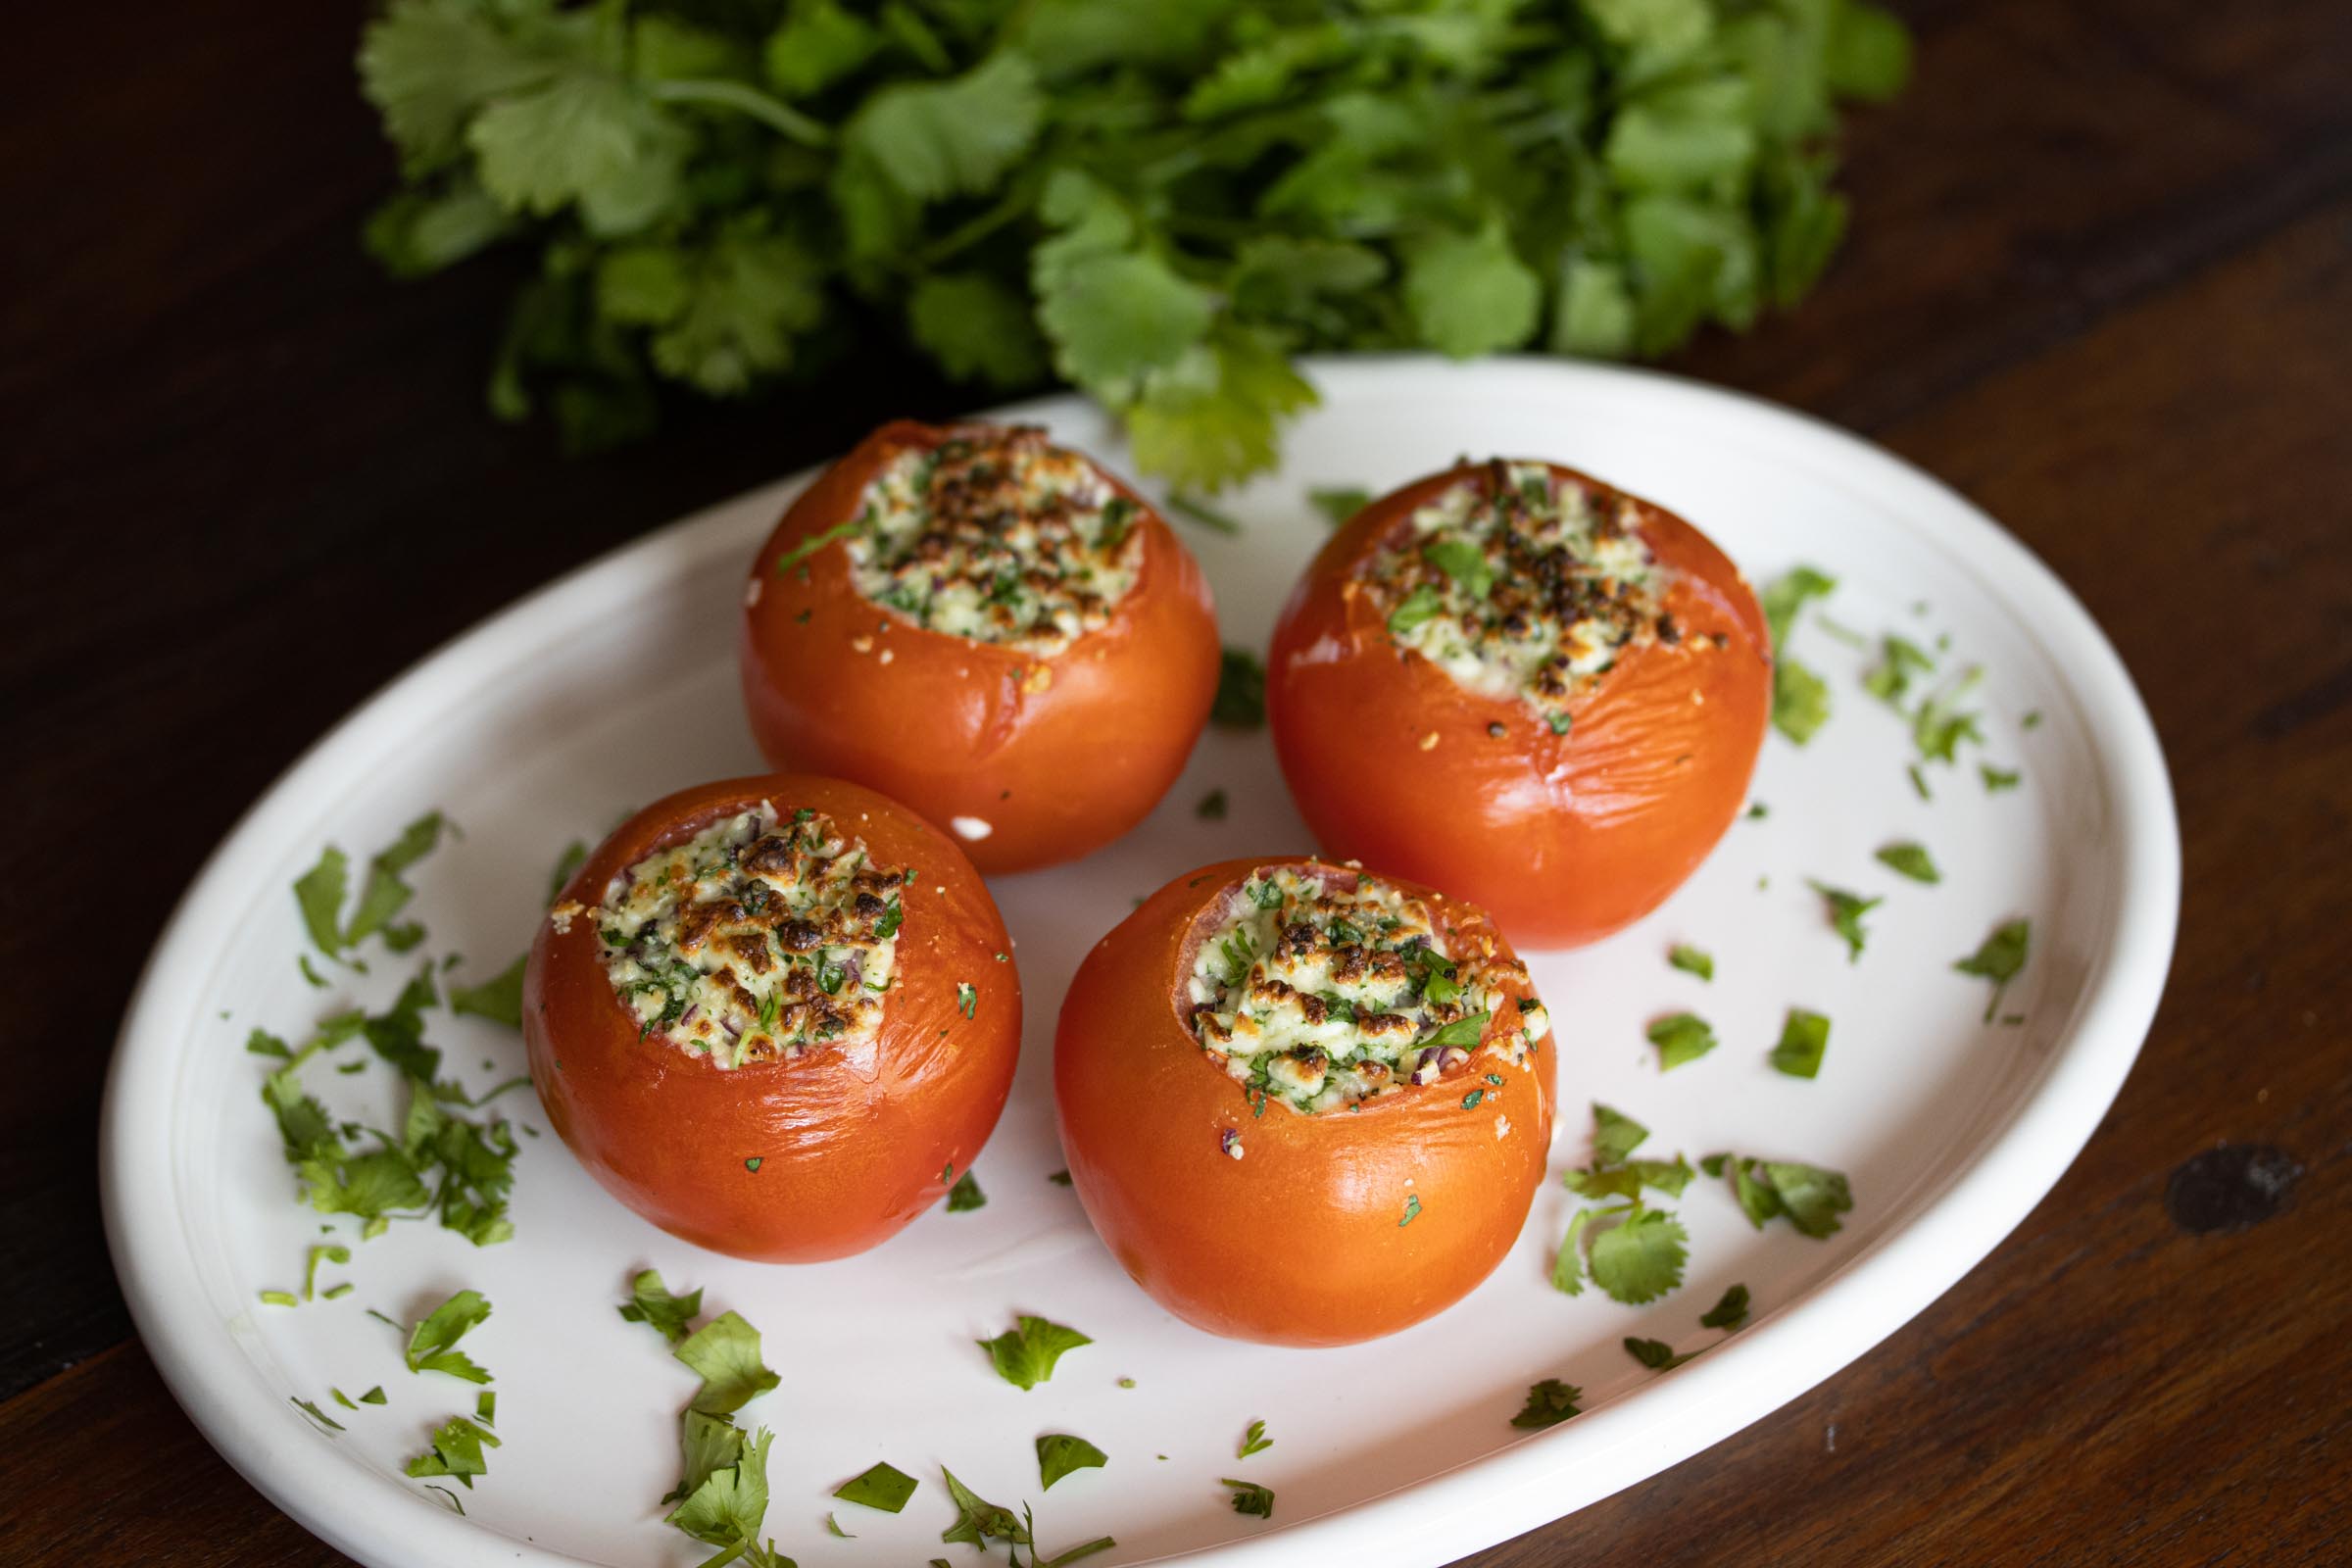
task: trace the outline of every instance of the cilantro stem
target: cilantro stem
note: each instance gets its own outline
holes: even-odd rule
[[[812,147],[828,146],[833,138],[829,128],[767,94],[741,83],[719,79],[691,78],[648,83],[647,94],[658,101],[731,108],[758,121],[791,140]]]
[[[1231,517],[1178,491],[1169,495],[1166,504],[1167,510],[1227,536],[1239,536],[1243,531],[1241,525]]]

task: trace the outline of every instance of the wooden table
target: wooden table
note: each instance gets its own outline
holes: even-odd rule
[[[2149,700],[2173,764],[2185,835],[2186,900],[2175,975],[2139,1066],[2072,1172],[2010,1240],[1923,1316],[1823,1387],[1720,1446],[1597,1506],[1472,1560],[1480,1564],[2341,1563],[2352,1558],[2352,9],[2339,1],[1924,0],[1916,86],[1852,132],[1853,241],[1813,302],[1741,340],[1705,340],[1678,368],[1814,411],[1884,443],[1967,491],[2052,564],[2109,631]],[[0,953],[9,1075],[0,1113],[0,1556],[10,1563],[300,1564],[339,1560],[234,1477],[183,1418],[130,1333],[100,1234],[93,1133],[112,1025],[166,909],[234,815],[319,731],[424,651],[554,573],[643,530],[831,451],[884,413],[952,411],[962,393],[865,377],[798,403],[691,416],[654,446],[579,464],[483,416],[479,384],[509,274],[494,264],[417,287],[384,282],[355,239],[391,165],[352,88],[355,18],[344,9],[220,1],[141,12],[51,4],[20,16],[1,116],[9,287],[0,290],[0,496],[9,612],[0,657],[9,913]]]

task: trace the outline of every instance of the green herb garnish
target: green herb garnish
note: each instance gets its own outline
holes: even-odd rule
[[[1223,821],[1228,813],[1229,804],[1226,791],[1218,787],[1202,797],[1196,807],[1196,816],[1204,821]]]
[[[1748,1288],[1743,1284],[1734,1284],[1728,1288],[1718,1302],[1698,1319],[1701,1327],[1733,1331],[1740,1327],[1749,1315],[1750,1298]]]
[[[845,1483],[831,1494],[836,1498],[892,1514],[900,1513],[919,1485],[916,1479],[884,1462],[879,1462],[860,1475]]]
[[[473,1477],[486,1474],[487,1468],[482,1449],[502,1446],[499,1438],[473,1421],[459,1415],[434,1431],[431,1449],[409,1460],[404,1470],[411,1478],[449,1477],[470,1490]]]
[[[2012,919],[1996,927],[1974,954],[1953,963],[1956,971],[1993,981],[1993,992],[1986,1004],[1984,1021],[1992,1021],[2007,986],[2023,968],[2029,956],[2032,924],[2027,919]]]
[[[1875,858],[1901,875],[1920,883],[1932,885],[1941,882],[1939,871],[1926,849],[1917,843],[1901,842],[1886,845],[1876,852]]]
[[[1651,1339],[1628,1337],[1621,1342],[1629,1355],[1645,1367],[1655,1371],[1669,1370],[1690,1359],[1697,1352],[1676,1353],[1666,1342]]]
[[[1227,646],[1222,652],[1219,678],[1210,712],[1211,723],[1227,729],[1257,729],[1265,723],[1266,670],[1254,653]]]
[[[517,1030],[520,1026],[521,995],[527,956],[517,956],[509,966],[498,975],[476,987],[466,988],[452,986],[447,991],[448,1005],[453,1013],[476,1015]]]
[[[1372,491],[1358,487],[1316,487],[1308,491],[1309,501],[1334,527],[1344,524],[1373,500]]]
[[[1653,1021],[1646,1029],[1646,1037],[1659,1051],[1660,1070],[1668,1070],[1704,1056],[1715,1049],[1718,1043],[1710,1025],[1693,1013],[1678,1012]]]
[[[699,1288],[683,1295],[671,1295],[658,1271],[650,1269],[637,1273],[632,1283],[632,1298],[617,1308],[619,1316],[625,1321],[646,1323],[656,1329],[674,1348],[689,1338],[688,1324],[700,1313],[703,1292]]]
[[[1825,1054],[1831,1021],[1824,1015],[1801,1008],[1790,1007],[1787,1013],[1781,1038],[1770,1054],[1771,1065],[1783,1074],[1807,1079],[1817,1077]]]
[[[1249,1424],[1237,1452],[1237,1458],[1246,1459],[1272,1446],[1273,1441],[1264,1437],[1266,1423],[1261,1419],[1255,1419]]]
[[[1857,961],[1865,947],[1866,935],[1861,922],[1864,915],[1884,902],[1882,898],[1864,899],[1849,892],[1832,887],[1812,878],[1807,883],[1824,899],[1834,928],[1849,947],[1849,962]]]
[[[1051,1378],[1060,1356],[1067,1351],[1093,1343],[1089,1337],[1045,1319],[1024,1314],[1017,1316],[1015,1327],[993,1340],[976,1342],[988,1352],[1000,1376],[1019,1389],[1028,1390]]]
[[[1555,1379],[1546,1379],[1530,1387],[1525,1406],[1510,1422],[1513,1427],[1530,1430],[1547,1428],[1580,1413],[1581,1389]]]
[[[966,1170],[957,1180],[948,1196],[946,1207],[949,1212],[964,1212],[978,1209],[986,1205],[987,1200],[970,1171]]]
[[[1668,960],[1671,967],[1696,976],[1703,981],[1712,981],[1715,970],[1714,961],[1710,954],[1686,944],[1676,944],[1669,949]]]
[[[1268,1519],[1272,1517],[1275,1497],[1273,1492],[1260,1485],[1225,1477],[1219,1484],[1233,1491],[1232,1503],[1234,1511],[1239,1514]]]
[[[1627,1304],[1644,1304],[1679,1287],[1687,1257],[1688,1231],[1672,1213],[1636,1204],[1625,1210],[1604,1211],[1601,1217],[1622,1216],[1616,1224],[1590,1233],[1589,1265],[1593,1280],[1612,1298]]]
[[[478,1385],[490,1382],[491,1375],[455,1347],[464,1336],[491,1316],[491,1303],[477,1292],[466,1288],[454,1294],[413,1328],[404,1354],[411,1372],[438,1371]]]
[[[1083,1439],[1069,1434],[1047,1434],[1036,1439],[1035,1444],[1042,1488],[1050,1491],[1056,1482],[1077,1469],[1103,1467],[1107,1461],[1104,1451]]]

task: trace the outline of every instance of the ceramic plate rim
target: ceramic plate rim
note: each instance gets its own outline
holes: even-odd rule
[[[1852,486],[1898,497],[1906,527],[1956,542],[2034,626],[2076,700],[2086,738],[2112,791],[2118,831],[2113,932],[2069,1024],[2029,1088],[1945,1175],[1943,1191],[1716,1354],[1564,1426],[1357,1504],[1256,1537],[1182,1554],[1239,1564],[1444,1561],[1560,1518],[1720,1441],[1835,1374],[1921,1311],[1986,1256],[2061,1178],[2114,1101],[2151,1024],[2171,962],[2179,916],[2180,851],[2171,784],[2153,723],[2120,658],[2072,592],[2023,544],[1943,483],[1858,437],[1776,404],[1655,370],[1509,356],[1463,367],[1417,355],[1311,359],[1307,373],[1328,392],[1349,381],[1478,376],[1543,382],[1609,380],[1745,419]],[[369,1488],[347,1486],[348,1464],[287,1421],[216,1320],[173,1304],[199,1298],[194,1260],[175,1234],[180,1194],[171,1160],[149,1157],[168,1123],[167,1074],[146,1069],[174,1052],[174,1025],[211,960],[208,913],[248,893],[254,864],[273,855],[267,821],[286,804],[336,787],[377,734],[400,728],[474,666],[500,667],[574,596],[640,561],[685,548],[740,496],[656,529],[555,579],[442,644],[373,694],[310,746],[240,816],[183,893],[135,984],[112,1058],[101,1114],[101,1201],[114,1266],[141,1339],[173,1395],[214,1446],[270,1501],[343,1553],[384,1568],[581,1561]],[[1063,394],[991,412],[1001,416],[1072,406]],[[801,475],[749,492],[787,494]]]

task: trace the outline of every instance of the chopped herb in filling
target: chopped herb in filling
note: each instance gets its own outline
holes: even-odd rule
[[[805,808],[784,814],[766,801],[628,867],[608,886],[602,905],[560,904],[550,914],[561,931],[574,919],[595,919],[607,970],[618,999],[640,1021],[641,1031],[726,1067],[798,1054],[820,1044],[871,1035],[879,1027],[893,982],[903,888],[911,871],[874,866],[864,844],[826,816]]]
[[[1039,429],[975,427],[927,450],[909,450],[889,461],[868,483],[847,544],[853,584],[863,597],[926,628],[1050,658],[1109,621],[1117,601],[1132,587],[1140,564],[1139,507],[1118,494],[1102,470],[1084,457],[1051,445]]]
[[[1494,951],[1447,952],[1424,904],[1371,875],[1280,867],[1247,877],[1221,923],[1201,941],[1189,986],[1192,1024],[1203,1048],[1256,1099],[1272,1099],[1302,1114],[1348,1106],[1407,1084],[1428,1084],[1468,1065],[1481,1051],[1518,1062],[1549,1027],[1541,1004],[1510,999],[1500,983],[1525,967]],[[1483,1048],[1489,1017],[1500,1009],[1515,1026]]]
[[[1541,464],[1511,464],[1498,458],[1418,509],[1364,564],[1363,577],[1398,647],[1424,655],[1462,686],[1490,698],[1522,700],[1557,734],[1569,733],[1568,703],[1581,687],[1609,669],[1627,646],[1653,641],[1676,643],[1683,633],[1661,610],[1662,575],[1639,530],[1636,504],[1611,492],[1589,490]]]

